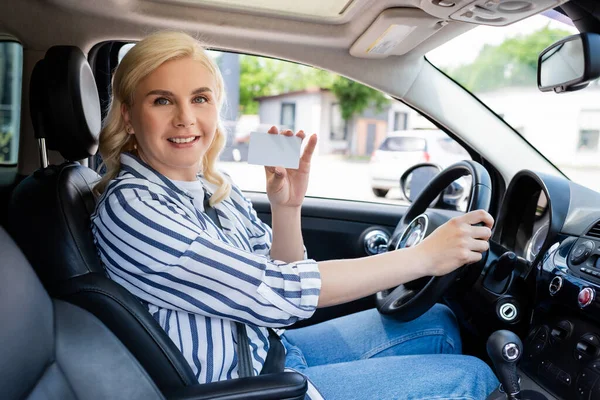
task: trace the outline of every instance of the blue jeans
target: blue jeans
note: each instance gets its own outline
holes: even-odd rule
[[[308,327],[286,331],[282,339],[287,351],[286,366],[304,374],[312,381],[326,400],[349,399],[365,400],[410,399],[479,400],[485,398],[499,386],[497,379],[486,363],[474,357],[461,355],[461,340],[455,317],[450,309],[438,303],[425,314],[412,321],[403,323],[380,314],[374,309],[339,318]]]

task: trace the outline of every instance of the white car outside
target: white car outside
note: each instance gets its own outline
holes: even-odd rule
[[[371,186],[374,194],[379,197],[385,197],[390,189],[399,187],[399,181],[402,174],[413,165],[426,162],[436,164],[443,168],[462,160],[471,158],[467,151],[441,130],[406,130],[392,132],[388,134],[379,147],[373,154],[370,161]]]

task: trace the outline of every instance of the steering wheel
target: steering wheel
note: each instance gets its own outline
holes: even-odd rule
[[[387,251],[415,246],[434,230],[432,226],[436,227],[445,221],[434,221],[442,216],[432,214],[430,218],[425,212],[430,204],[453,182],[461,177],[469,174],[472,178],[472,184],[467,212],[480,209],[488,211],[490,205],[492,193],[490,176],[486,169],[479,163],[468,160],[464,160],[450,166],[439,173],[429,182],[411,205],[396,227]],[[456,279],[463,266],[444,276],[425,277],[387,290],[376,293],[376,305],[381,314],[394,314],[394,318],[404,321],[410,321],[420,316],[432,307]],[[402,266],[409,269],[411,266]]]

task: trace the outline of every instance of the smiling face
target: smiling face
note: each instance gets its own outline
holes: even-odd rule
[[[133,104],[129,107],[123,104],[122,113],[129,133],[135,135],[139,157],[169,179],[193,181],[199,171],[201,160],[213,141],[216,133],[218,121],[218,111],[214,77],[199,61],[187,57],[166,62],[142,80],[136,87],[133,98]]]

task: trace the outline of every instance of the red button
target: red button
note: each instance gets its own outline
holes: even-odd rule
[[[584,288],[579,292],[578,299],[579,304],[582,308],[587,306],[593,302],[595,295],[595,293],[593,289],[589,288]]]

